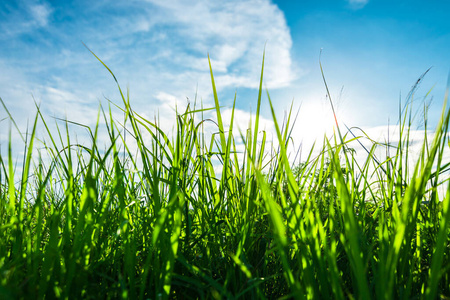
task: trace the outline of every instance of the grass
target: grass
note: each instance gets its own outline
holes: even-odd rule
[[[258,126],[263,96],[263,59],[256,117],[245,132],[234,132],[234,104],[229,128],[224,127],[212,69],[210,65],[215,107],[189,107],[176,115],[174,135],[165,134],[156,121],[147,120],[131,108],[129,97],[119,88],[125,118],[122,124],[115,120],[110,107],[99,111],[97,126],[88,129],[91,140],[90,147],[77,144],[69,133],[69,125],[85,126],[67,120],[53,135],[38,106],[33,124],[25,135],[23,164],[18,175],[10,138],[8,155],[0,157],[0,299],[54,298],[125,299],[235,299],[424,299],[450,299],[450,194],[446,175],[450,165],[443,157],[448,145],[449,111],[444,104],[439,125],[432,133],[426,128],[421,154],[414,163],[410,159],[413,91],[408,97],[405,108],[399,115],[399,142],[395,145],[383,145],[373,142],[365,161],[357,160],[351,146],[365,136],[353,136],[354,129],[342,134],[336,120],[338,135],[324,140],[319,156],[313,149],[300,165],[291,165],[287,151],[291,137],[293,118],[290,110],[284,124],[279,124],[267,91],[279,146],[266,142],[266,135]],[[216,112],[217,134],[206,136],[203,114],[211,110]],[[39,148],[35,146],[38,122],[46,127],[46,137]],[[100,150],[98,138],[102,121],[110,143]],[[373,153],[383,146],[389,155],[381,162]],[[237,153],[238,143],[245,144],[245,153]],[[437,193],[441,185],[446,193]],[[223,171],[216,172],[218,163]],[[144,142],[149,134],[151,141]]]

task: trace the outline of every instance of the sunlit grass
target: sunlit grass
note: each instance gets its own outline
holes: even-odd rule
[[[17,175],[10,137],[8,154],[0,156],[0,299],[36,298],[149,299],[183,298],[187,299],[210,298],[272,299],[277,298],[318,299],[430,299],[450,297],[449,254],[450,199],[447,177],[450,162],[444,160],[444,152],[448,150],[448,128],[450,115],[445,98],[440,123],[433,132],[426,132],[421,153],[414,163],[409,157],[412,107],[408,97],[406,109],[399,116],[399,142],[396,146],[373,143],[364,162],[357,160],[351,145],[362,139],[336,125],[336,135],[317,144],[301,164],[292,166],[288,152],[293,123],[292,110],[281,125],[277,119],[269,93],[263,91],[263,59],[256,116],[246,131],[234,132],[234,101],[229,128],[225,129],[214,81],[213,70],[210,64],[214,107],[204,108],[195,104],[178,113],[174,122],[176,129],[173,135],[163,131],[156,120],[148,120],[132,109],[129,97],[118,88],[123,103],[119,107],[126,117],[120,122],[114,119],[111,108],[100,110],[96,126],[89,129],[91,146],[78,145],[69,133],[69,124],[84,126],[67,120],[53,135],[39,109],[29,132],[25,134],[23,165]],[[260,109],[266,99],[271,110],[278,143],[266,143],[266,133],[259,128]],[[43,124],[47,135],[40,143],[38,156],[34,155],[37,123]],[[372,155],[380,147],[386,147],[389,154],[383,161]],[[206,136],[203,125],[214,122],[217,134]],[[98,145],[99,130],[105,130],[110,144]],[[215,111],[215,121],[202,118],[207,111]],[[236,150],[239,143],[246,145],[244,154]],[[443,186],[446,194],[437,192]],[[216,172],[219,163],[222,172]]]

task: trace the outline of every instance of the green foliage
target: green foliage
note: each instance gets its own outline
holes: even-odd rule
[[[176,116],[176,130],[171,137],[161,129],[157,121],[147,120],[132,109],[129,98],[119,88],[125,119],[122,126],[114,120],[111,110],[100,110],[96,128],[88,129],[92,144],[88,147],[72,142],[68,125],[84,126],[65,120],[64,132],[58,127],[58,137],[52,134],[38,107],[31,134],[25,134],[23,166],[17,176],[10,142],[7,156],[0,155],[0,299],[62,298],[123,299],[211,298],[270,299],[280,298],[311,299],[433,299],[450,297],[450,237],[450,195],[446,176],[450,163],[443,159],[448,146],[449,111],[444,107],[440,123],[433,134],[426,133],[420,157],[412,166],[409,161],[411,110],[409,106],[400,117],[399,143],[394,147],[387,145],[389,156],[381,162],[373,154],[380,145],[374,142],[364,162],[356,160],[355,151],[348,146],[362,138],[342,134],[336,121],[339,137],[325,140],[319,155],[311,149],[306,161],[292,167],[287,152],[292,125],[290,112],[285,124],[280,128],[267,92],[279,146],[268,158],[265,132],[259,131],[259,124],[263,77],[261,73],[257,113],[249,129],[237,139],[233,131],[234,105],[229,129],[224,128],[212,70],[210,65],[215,107],[209,108],[188,107]],[[218,134],[205,136],[203,113],[210,110],[216,111]],[[42,148],[34,148],[37,122],[44,124],[47,136]],[[110,143],[101,151],[98,140],[102,117]],[[236,146],[241,141],[245,146],[245,153],[239,154]],[[441,185],[447,190],[445,194],[437,193]]]

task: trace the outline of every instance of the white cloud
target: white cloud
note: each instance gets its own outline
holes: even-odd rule
[[[239,130],[243,131],[245,135],[245,129],[249,128],[250,120],[254,127],[256,116],[256,114],[250,114],[249,112],[239,109],[235,109],[234,114],[234,123],[233,130],[235,136],[239,136]],[[275,132],[273,121],[264,117],[260,115],[259,122],[259,130],[260,132],[264,131],[271,135],[276,135]],[[224,123],[225,129],[229,129],[232,111],[231,107],[222,111],[221,113]]]
[[[118,2],[107,8],[113,10],[115,5],[123,10],[131,9],[132,19],[126,15],[102,16],[103,6],[96,7],[100,19],[91,21],[102,25],[94,31],[83,22],[74,35],[82,40],[112,69],[122,86],[129,84],[132,104],[136,110],[157,112],[166,111],[160,108],[168,102],[161,99],[160,95],[170,95],[184,103],[187,96],[192,100],[198,94],[197,102],[202,101],[207,107],[212,105],[212,92],[207,55],[209,53],[219,96],[227,89],[246,88],[259,88],[262,56],[266,44],[264,79],[265,87],[272,89],[284,87],[291,83],[299,72],[293,64],[290,51],[292,46],[290,32],[283,14],[278,7],[267,0],[232,1],[222,2],[204,0],[193,3],[189,1],[172,1],[142,0],[129,4],[125,2]],[[100,78],[113,81],[100,64],[86,51],[85,56],[77,55],[77,60],[83,60],[81,67],[72,63],[71,68],[85,68],[85,70],[78,70],[79,74],[88,73],[91,86],[96,81],[103,82]],[[113,22],[115,30],[111,30],[107,22]],[[96,92],[101,91],[103,87],[97,83]],[[91,57],[91,63],[87,65],[84,59]],[[248,101],[240,102],[245,104],[244,109],[248,109]],[[94,73],[98,73],[97,78],[92,78]],[[221,104],[230,104],[230,101],[224,103],[221,98]]]
[[[114,81],[101,65],[78,41],[84,41],[114,72],[125,93],[127,84],[130,88],[132,108],[151,121],[158,113],[161,125],[167,131],[175,124],[174,111],[175,104],[181,112],[187,104],[186,96],[192,104],[198,91],[197,106],[211,107],[213,102],[207,54],[209,53],[218,91],[221,98],[226,89],[243,87],[248,88],[258,88],[263,50],[266,44],[265,85],[270,89],[287,86],[294,80],[296,71],[291,59],[292,40],[284,15],[277,6],[266,0],[232,1],[222,2],[201,0],[194,3],[187,1],[141,1],[131,2],[125,1],[101,2],[87,8],[85,13],[91,17],[85,19],[69,18],[70,23],[61,23],[56,26],[51,22],[54,13],[78,14],[78,11],[69,12],[43,1],[27,2],[6,20],[0,21],[0,29],[6,29],[0,36],[3,40],[10,37],[20,39],[20,34],[47,26],[48,31],[45,41],[23,41],[31,49],[26,55],[14,60],[1,59],[5,69],[13,70],[7,74],[22,74],[15,83],[16,88],[12,88],[10,79],[0,77],[1,96],[14,116],[27,116],[32,119],[35,111],[32,94],[40,105],[44,114],[64,118],[91,126],[95,125],[100,99],[106,108],[105,97],[122,106]],[[248,100],[242,101],[238,93],[238,101],[245,111],[248,107]],[[236,111],[240,121],[246,119],[244,112]],[[28,67],[17,70],[16,62]],[[230,104],[230,99],[225,102],[221,99],[221,105]],[[112,15],[111,10],[124,12]],[[50,50],[42,49],[43,45]],[[213,117],[212,113],[205,118]]]
[[[28,9],[31,16],[34,21],[39,27],[46,27],[49,21],[49,17],[51,16],[52,10],[49,4],[45,3],[39,4],[41,3],[37,4],[31,4]]]
[[[356,9],[360,9],[364,7],[364,6],[368,4],[369,0],[347,0],[351,8]]]
[[[208,69],[205,59],[207,52],[211,56],[214,72],[223,72],[240,80],[229,80],[229,83],[237,87],[241,86],[254,88],[258,84],[263,49],[267,42],[266,51],[265,81],[268,88],[276,88],[286,86],[295,78],[290,53],[292,42],[287,24],[284,16],[277,6],[267,1],[258,0],[217,2],[207,1],[198,1],[194,4],[190,1],[170,1],[148,0],[160,9],[160,23],[176,28],[170,32],[173,36],[183,39],[183,49],[176,54],[187,61],[192,61],[192,56],[196,56],[198,62],[204,63],[203,71]],[[241,77],[246,77],[250,80],[241,80]]]
[[[44,1],[36,1],[33,0],[20,2],[17,8],[12,8],[12,6],[8,6],[8,11],[3,12],[3,19],[0,23],[0,38],[6,38],[10,39],[11,37],[25,33],[28,33],[40,28],[48,26],[51,17],[54,10],[50,4]]]

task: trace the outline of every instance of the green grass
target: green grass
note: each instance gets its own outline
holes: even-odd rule
[[[118,86],[125,118],[122,123],[114,119],[111,108],[100,109],[96,127],[88,129],[92,145],[84,146],[74,142],[68,126],[85,126],[67,121],[53,135],[38,107],[30,132],[25,133],[23,165],[17,172],[10,138],[8,154],[0,156],[0,299],[54,298],[125,299],[226,299],[288,299],[450,299],[450,199],[447,176],[450,162],[444,160],[444,152],[448,150],[449,111],[444,104],[439,125],[434,131],[425,133],[421,154],[414,163],[410,158],[413,92],[409,95],[406,108],[399,115],[399,142],[395,146],[372,143],[365,161],[357,160],[351,147],[365,136],[352,136],[356,129],[343,134],[336,121],[338,134],[323,141],[320,151],[312,149],[305,161],[298,165],[291,165],[288,152],[293,124],[291,110],[283,125],[278,122],[268,92],[267,97],[275,125],[278,147],[266,141],[266,133],[259,128],[260,109],[263,102],[263,60],[256,116],[246,131],[234,132],[234,105],[229,127],[225,129],[211,67],[214,108],[190,107],[176,115],[174,134],[162,131],[157,121],[148,120],[132,109],[130,99]],[[44,124],[47,136],[36,142],[38,124]],[[389,154],[382,162],[372,154],[384,147]],[[205,132],[205,123],[215,124],[217,133],[209,137]],[[109,136],[108,145],[98,145],[100,129]],[[215,111],[216,121],[203,118],[204,112]],[[236,151],[238,143],[246,145],[244,154]],[[437,193],[441,185],[446,193]],[[216,174],[218,163],[223,170]]]

